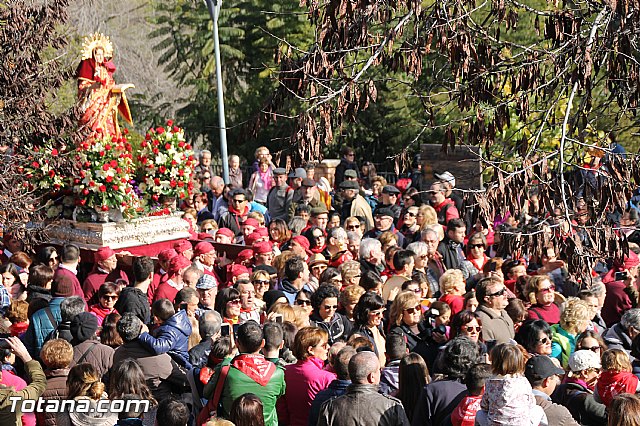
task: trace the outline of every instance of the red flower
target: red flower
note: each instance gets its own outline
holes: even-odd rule
[[[151,140],[151,136],[148,132],[145,136],[145,140]]]
[[[31,162],[33,163],[31,164],[33,168],[39,168],[40,166],[40,165],[37,161],[33,161],[35,162]]]
[[[183,194],[182,191],[179,195],[179,198],[183,199],[184,198],[185,198],[184,192]]]
[[[104,205],[101,207],[102,212],[103,211],[107,211],[109,210],[108,206]]]
[[[126,206],[127,205],[126,201],[122,201],[121,204],[121,206]]]
[[[60,185],[58,184],[54,184],[53,186],[54,190],[58,190],[60,189]]]
[[[184,187],[184,183],[183,181],[179,181],[177,184],[178,187],[182,188]]]
[[[94,181],[90,181],[89,184],[90,187],[94,187],[95,186],[95,182]]]
[[[159,169],[160,173],[164,174],[166,171],[167,170],[165,166],[163,165],[162,167],[161,165]]]
[[[105,151],[100,151],[99,154],[102,158],[103,157],[105,156]]]
[[[109,168],[109,164],[105,164],[102,166],[102,170],[104,171],[108,171],[110,167]]]
[[[157,147],[158,145],[159,147],[159,141],[156,139],[155,138],[152,142],[153,146]]]
[[[173,178],[170,182],[170,186],[173,188],[175,188],[177,185],[177,183]]]
[[[107,189],[105,185],[103,184],[102,186],[101,184],[99,188],[100,192],[106,192]]]
[[[84,190],[83,188],[82,194],[86,196],[87,195],[89,194],[89,191],[86,187]]]
[[[86,174],[84,170],[81,170],[80,172],[80,176],[81,178],[85,178],[86,176]]]
[[[87,161],[87,162],[84,163],[84,167],[87,168],[89,168],[91,165],[91,163]]]
[[[87,201],[86,199],[83,199],[79,201],[80,205],[84,206],[85,205]]]
[[[122,177],[120,180],[121,183],[125,184],[127,182],[126,178]]]
[[[179,147],[182,148],[185,146],[185,142],[184,141],[180,141],[178,144]]]
[[[171,164],[172,166],[176,166],[178,163],[174,160],[172,160]]]
[[[155,193],[152,197],[152,198],[154,201],[158,201],[159,200],[159,196],[156,194]]]
[[[116,171],[118,174],[122,173],[122,169],[121,167],[117,167],[116,170]]]
[[[167,126],[169,127],[173,126],[173,122],[174,124],[173,120],[169,119],[168,121],[167,119]]]
[[[58,154],[58,150],[54,148],[53,150],[52,148],[51,155],[53,156],[57,156]]]
[[[74,178],[74,184],[76,185],[80,184],[80,179],[76,178],[75,180]]]
[[[117,185],[113,185],[112,187],[114,191],[118,191],[119,190],[119,186]]]
[[[113,168],[117,167],[118,164],[116,160],[111,160],[110,163],[111,167],[115,167]]]
[[[141,146],[142,148],[146,148],[148,144],[147,143],[146,141],[142,141],[141,144]]]
[[[49,170],[48,174],[50,178],[56,177],[55,176],[55,171],[53,170]]]
[[[128,194],[131,192],[131,187],[126,187],[125,189],[125,193]]]
[[[165,131],[166,130],[162,127],[158,127],[157,126],[156,131],[159,134],[163,134]]]
[[[111,183],[113,181],[113,177],[111,176],[107,176],[106,178],[106,182],[109,183]]]
[[[160,179],[158,178],[154,178],[153,180],[155,185],[158,186],[156,185],[160,185]]]
[[[111,143],[112,142],[116,143],[118,140],[114,135],[111,139]]]
[[[180,128],[178,126],[174,126],[173,128],[173,132],[176,133],[180,131]]]
[[[105,146],[105,150],[110,151],[112,147],[110,146],[112,145],[106,144]]]
[[[167,150],[171,149],[171,145],[170,143],[166,143],[165,145],[165,149]]]
[[[184,177],[184,169],[179,169],[178,174],[178,175],[182,177],[183,175]]]
[[[126,128],[124,128],[122,132],[124,135],[128,135],[129,133],[128,129]]]
[[[187,144],[185,148],[188,150],[191,150],[192,148],[190,144]]]
[[[157,155],[159,153],[159,149],[158,148],[154,148],[153,151],[153,153]]]

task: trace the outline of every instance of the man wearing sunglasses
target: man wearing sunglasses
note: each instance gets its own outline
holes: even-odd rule
[[[236,238],[241,236],[241,224],[245,221],[250,210],[249,201],[248,203],[246,192],[243,188],[231,190],[229,194],[230,199],[229,210],[221,215],[218,223],[220,228],[230,228],[234,233]]]
[[[479,306],[476,311],[482,322],[482,337],[485,342],[494,340],[498,343],[505,343],[514,338],[515,334],[513,322],[505,310],[508,303],[507,295],[508,291],[502,280],[496,277],[487,277],[479,281],[476,288],[476,297],[479,303]]]

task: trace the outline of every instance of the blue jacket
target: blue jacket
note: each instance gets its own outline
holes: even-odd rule
[[[149,348],[157,354],[167,353],[180,365],[188,369],[192,368],[189,358],[188,349],[188,339],[192,331],[191,324],[185,310],[180,310],[158,327],[154,333],[155,337],[146,332],[142,333],[139,337],[139,341],[145,346]]]
[[[348,386],[351,384],[351,380],[344,380],[336,379],[331,382],[327,388],[317,393],[312,403],[310,410],[308,425],[313,426],[317,425],[321,408],[324,403],[329,400],[346,394]]]
[[[40,350],[44,344],[45,339],[55,328],[51,321],[44,307],[33,314],[23,340],[28,351],[34,359],[39,359]],[[65,298],[63,297],[54,297],[49,303],[49,308],[55,320],[60,324],[62,320],[61,316],[60,305]]]

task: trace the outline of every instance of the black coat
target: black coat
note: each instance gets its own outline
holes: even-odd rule
[[[137,288],[133,287],[126,287],[121,292],[114,308],[122,315],[127,312],[130,312],[137,316],[145,324],[150,324],[150,309],[147,295]]]
[[[568,409],[575,421],[584,426],[607,426],[607,419],[606,406],[595,401],[593,394],[581,385],[576,383],[567,383],[559,385],[551,396],[553,402],[563,405]]]

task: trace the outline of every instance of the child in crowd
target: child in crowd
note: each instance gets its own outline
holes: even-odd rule
[[[609,349],[602,354],[602,371],[598,380],[596,383],[594,395],[596,401],[600,402],[608,406],[616,395],[624,393],[634,394],[640,390],[640,381],[632,372],[631,363],[629,357],[625,351],[620,349]]]
[[[399,380],[399,368],[402,358],[408,353],[406,341],[404,335],[392,333],[387,336],[385,344],[386,348],[386,354],[387,364],[381,371],[381,375],[379,387],[379,392],[388,395],[395,396],[398,390]]]
[[[188,339],[192,332],[192,327],[186,310],[181,309],[176,313],[172,304],[168,299],[159,299],[153,303],[152,308],[153,321],[158,327],[153,331],[154,336],[145,331],[139,337],[139,341],[157,354],[168,353],[178,365],[188,370],[192,367],[189,361],[188,348]]]
[[[490,356],[493,376],[485,380],[485,392],[481,401],[481,410],[477,413],[476,422],[479,426],[505,424],[513,426],[529,426],[548,425],[547,419],[541,407],[536,404],[531,385],[524,375],[526,362],[525,349],[520,346],[509,343],[503,343],[496,346],[491,352]]]
[[[440,326],[444,326],[446,330],[445,337],[447,338],[443,341],[448,341],[450,334],[450,329],[449,325],[452,312],[451,307],[447,303],[440,301],[436,301],[431,304],[430,309],[431,314],[434,322],[433,325],[434,328],[438,328]]]
[[[449,269],[443,273],[439,280],[439,284],[443,294],[439,300],[446,303],[451,307],[452,315],[454,315],[464,309],[465,299],[464,301],[465,286],[465,282],[462,271],[456,269]]]
[[[451,417],[452,426],[474,426],[476,415],[480,407],[485,388],[485,380],[491,376],[491,367],[487,364],[475,364],[470,368],[465,377],[464,382],[467,388],[468,395],[463,398],[454,410]]]
[[[5,317],[11,322],[10,331],[12,336],[21,337],[26,331],[29,325],[28,314],[29,303],[23,300],[12,300],[9,308]]]
[[[466,293],[464,296],[465,303],[464,304],[464,309],[469,311],[471,312],[475,312],[479,304],[474,290],[471,291]]]

